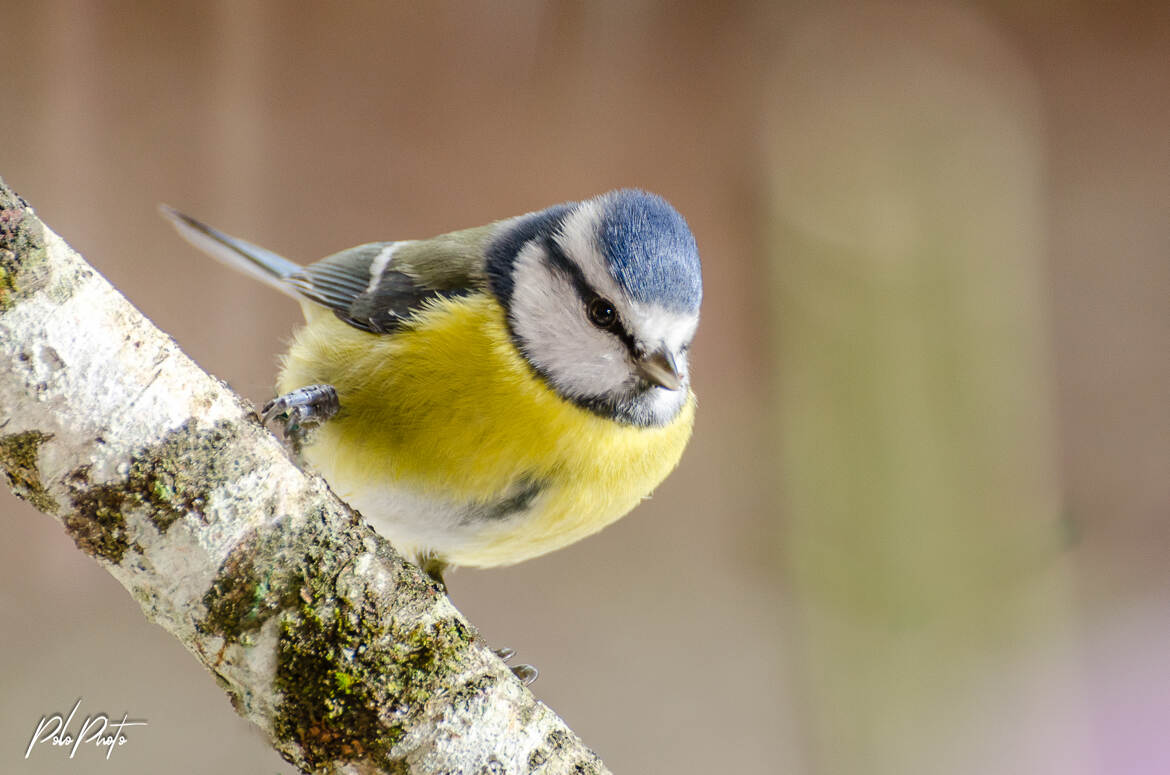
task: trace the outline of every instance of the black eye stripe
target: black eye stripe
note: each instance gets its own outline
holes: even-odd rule
[[[566,256],[558,243],[550,236],[546,236],[544,240],[545,254],[552,268],[570,281],[586,310],[595,301],[603,298],[590,284],[579,267]],[[637,356],[635,341],[626,329],[618,316],[612,325],[603,329],[617,337],[626,347],[633,357]]]
[[[589,284],[580,268],[566,257],[562,249],[552,237],[546,237],[544,241],[545,253],[552,267],[568,279],[574,286],[580,298],[585,302],[600,295]]]

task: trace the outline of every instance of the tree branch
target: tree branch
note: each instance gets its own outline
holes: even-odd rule
[[[523,688],[442,593],[331,493],[321,478],[301,472],[248,404],[199,368],[36,217],[26,203],[0,181],[0,463],[14,492],[61,522],[81,550],[95,558],[130,591],[148,617],[171,633],[215,675],[237,712],[263,729],[284,757],[303,771],[425,773],[602,773],[603,764],[555,714]]]

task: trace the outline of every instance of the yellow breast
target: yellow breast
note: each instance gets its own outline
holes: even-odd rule
[[[695,402],[692,394],[676,420],[665,426],[646,428],[615,423],[565,401],[535,375],[511,342],[500,306],[488,295],[479,294],[433,302],[410,326],[390,335],[374,335],[355,329],[320,309],[305,309],[309,323],[297,334],[278,383],[282,393],[316,382],[335,386],[343,410],[319,430],[305,454],[313,465],[404,553],[430,549],[459,565],[486,566],[514,563],[555,549],[595,532],[628,512],[675,468],[692,430]],[[496,502],[524,480],[543,485],[531,508],[514,518],[462,520],[434,509],[403,509],[403,500],[378,495],[389,491],[411,493],[418,503],[449,504],[454,511],[468,504]]]

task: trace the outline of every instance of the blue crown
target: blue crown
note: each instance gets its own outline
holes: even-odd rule
[[[659,196],[642,191],[629,189],[612,192],[602,197],[603,213],[599,229],[599,242],[612,274],[631,297],[643,303],[658,303],[673,311],[694,312],[698,310],[702,296],[701,266],[694,237],[682,216],[667,202]]]

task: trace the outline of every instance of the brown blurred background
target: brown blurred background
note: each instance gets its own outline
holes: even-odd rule
[[[451,597],[493,643],[512,645],[543,671],[534,688],[619,773],[1162,773],[1170,770],[1170,523],[1170,7],[1163,2],[801,3],[292,3],[0,2],[0,176],[197,361],[257,403],[270,396],[276,355],[299,318],[294,304],[192,252],[154,213],[161,200],[303,262],[363,241],[428,236],[628,185],[661,192],[689,218],[705,260],[706,300],[694,360],[701,410],[694,440],[678,472],[630,517],[584,543],[510,569],[452,573]],[[285,772],[290,770],[232,710],[213,680],[50,520],[3,492],[0,508],[0,770],[8,772]],[[150,722],[106,762],[94,751],[24,750],[41,715],[70,709],[79,696],[83,712],[127,713]]]

